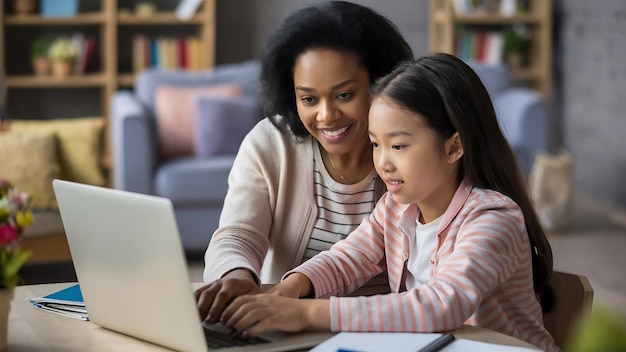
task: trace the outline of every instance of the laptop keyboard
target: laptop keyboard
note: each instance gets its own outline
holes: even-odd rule
[[[270,342],[270,341],[264,338],[259,337],[251,338],[247,338],[240,335],[233,335],[214,330],[205,326],[204,329],[206,339],[208,347],[214,349],[238,346],[252,345]]]

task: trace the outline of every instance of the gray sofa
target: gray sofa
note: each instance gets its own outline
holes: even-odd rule
[[[185,86],[194,86],[226,82],[237,82],[245,86],[245,96],[258,103],[258,81],[259,69],[258,62],[253,61],[240,64],[225,65],[208,72],[195,73],[147,71],[138,76],[134,92],[126,91],[117,92],[112,101],[112,122],[114,166],[114,187],[130,191],[167,197],[173,201],[184,248],[188,254],[202,253],[206,248],[214,231],[217,227],[224,198],[228,187],[227,179],[235,154],[208,157],[190,156],[164,160],[159,158],[156,134],[157,125],[154,114],[154,90],[160,84],[171,84]],[[522,169],[527,174],[536,154],[547,149],[547,114],[545,105],[538,93],[526,88],[516,87],[505,66],[488,66],[476,63],[469,63],[478,73],[492,96],[501,126],[517,155]],[[242,129],[247,130],[251,126],[243,124]]]
[[[201,254],[207,247],[212,234],[216,228],[226,192],[228,188],[227,178],[239,144],[244,135],[263,117],[258,100],[259,63],[255,60],[241,63],[218,66],[210,71],[195,73],[179,71],[166,71],[150,70],[142,72],[137,78],[134,91],[119,91],[115,93],[112,102],[112,122],[113,163],[114,167],[113,184],[115,188],[135,192],[160,196],[171,199],[173,203],[183,246],[188,255]],[[227,133],[236,132],[240,137],[211,135],[210,130],[208,138],[223,138],[223,143],[236,143],[235,148],[228,153],[223,151],[214,156],[200,155],[190,155],[164,159],[160,156],[157,137],[158,121],[155,117],[155,91],[159,85],[194,87],[213,85],[225,83],[235,83],[241,86],[243,94],[242,100],[234,103],[244,107],[255,105],[257,113],[254,117],[241,121],[231,120],[231,130]],[[196,101],[198,114],[208,110],[204,107],[211,103],[211,96],[201,97]]]

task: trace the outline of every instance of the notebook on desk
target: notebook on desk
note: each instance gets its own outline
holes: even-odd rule
[[[187,264],[178,232],[173,206],[169,199],[59,180],[53,180],[53,186],[77,276],[90,320],[99,326],[173,349],[187,351],[213,351],[206,343],[218,343],[214,338],[205,336],[206,325],[201,323],[189,278]],[[259,344],[224,348],[225,351],[280,351],[311,347],[332,336],[332,333],[317,333],[311,332],[296,334],[273,332],[261,336],[265,341]],[[215,328],[225,330],[223,326],[211,326]]]

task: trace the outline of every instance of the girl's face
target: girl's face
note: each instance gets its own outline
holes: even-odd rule
[[[360,64],[357,55],[350,53],[329,49],[311,49],[300,55],[295,62],[293,79],[295,91],[297,111],[302,122],[311,135],[316,138],[324,149],[331,154],[345,154],[353,150],[355,145],[362,145],[367,143],[367,123],[370,100],[369,94],[370,82],[369,75],[365,67]]]
[[[374,99],[369,112],[369,133],[373,148],[373,157],[376,170],[386,185],[388,190],[396,201],[403,204],[418,203],[420,207],[425,206],[441,210],[441,215],[445,210],[458,185],[457,178],[458,162],[463,152],[458,133],[442,142],[440,137],[426,125],[424,118],[420,115],[403,108],[383,96]]]

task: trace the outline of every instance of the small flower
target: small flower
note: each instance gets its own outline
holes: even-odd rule
[[[15,227],[4,224],[0,225],[0,246],[4,247],[5,246],[16,239],[17,237],[17,231]]]
[[[26,212],[21,210],[16,213],[16,221],[17,225],[21,228],[25,228],[29,226],[32,222],[33,220],[33,216],[31,211]]]
[[[20,248],[21,243],[20,238],[21,233],[33,222],[33,216],[31,206],[31,197],[28,193],[17,190],[13,186],[7,179],[0,178],[0,288],[6,287],[11,288],[16,286],[19,281],[18,272],[22,265],[26,262],[30,255],[30,251],[22,251]]]
[[[27,193],[23,192],[16,191],[12,189],[13,190],[9,190],[8,195],[9,201],[13,208],[15,209],[19,209],[27,206],[28,204],[29,197]]]

